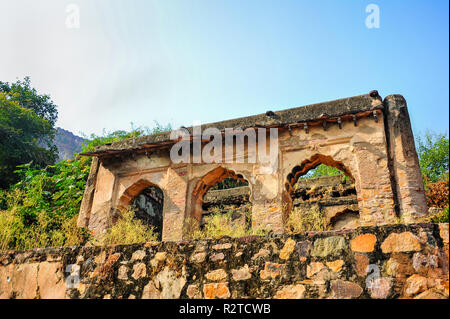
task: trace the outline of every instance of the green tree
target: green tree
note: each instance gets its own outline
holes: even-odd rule
[[[321,164],[316,167],[316,168],[309,171],[305,176],[305,178],[312,178],[324,176],[327,176],[340,175],[344,173],[338,169],[334,167],[322,164]]]
[[[57,107],[51,100],[49,95],[37,93],[36,89],[32,88],[29,76],[25,77],[23,81],[18,80],[14,83],[4,82],[0,81],[0,92],[5,94],[11,101],[16,102],[22,107],[33,110],[38,116],[46,120],[54,127],[58,116]]]
[[[53,165],[38,169],[34,168],[29,164],[20,165],[16,172],[20,178],[19,182],[13,185],[7,190],[0,190],[0,250],[11,249],[25,249],[41,247],[83,245],[90,237],[86,229],[81,229],[76,226],[76,221],[90,168],[91,158],[83,156],[75,155],[73,159],[59,162]],[[132,132],[120,131],[106,133],[102,136],[93,135],[84,145],[83,152],[92,151],[96,146],[129,138],[133,138],[170,129],[170,125],[165,127],[157,124],[153,129],[132,127]],[[144,236],[151,234],[150,230],[135,222],[129,223],[126,218],[107,238],[112,242],[121,242],[129,240],[143,240]],[[24,110],[46,123],[31,110]],[[130,236],[122,238],[123,230]],[[16,107],[18,103],[7,101]]]
[[[446,134],[430,132],[426,132],[424,136],[419,136],[417,139],[417,150],[424,183],[426,184],[430,182],[436,182],[443,179],[448,179],[449,173],[449,142],[448,135]]]
[[[10,93],[0,92],[0,188],[6,188],[17,181],[18,177],[14,172],[17,166],[25,163],[32,162],[34,166],[41,167],[54,163],[58,152],[52,142],[54,134],[53,124],[48,120],[40,116],[31,108],[27,108],[20,105],[18,97],[20,93]]]

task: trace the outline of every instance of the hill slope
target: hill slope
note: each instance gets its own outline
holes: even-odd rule
[[[58,148],[59,157],[57,161],[66,160],[72,158],[74,153],[77,153],[81,151],[81,146],[85,139],[81,137],[75,135],[69,131],[63,129],[58,127],[57,129],[57,133],[55,137],[55,144]]]

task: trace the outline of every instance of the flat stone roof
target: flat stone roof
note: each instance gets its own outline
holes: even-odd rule
[[[261,114],[218,122],[205,124],[200,125],[203,131],[207,128],[214,127],[222,131],[226,128],[239,128],[243,129],[261,127],[280,127],[300,123],[305,123],[317,121],[323,119],[330,119],[348,115],[361,113],[383,108],[382,98],[379,96],[377,91],[372,91],[368,94],[351,97],[325,102],[298,107],[277,111],[269,111]],[[115,154],[160,147],[166,145],[175,143],[176,141],[170,139],[170,131],[125,140],[98,146],[93,152],[83,153],[80,155],[95,156],[105,156],[109,154]],[[192,136],[193,127],[188,127],[187,129]]]

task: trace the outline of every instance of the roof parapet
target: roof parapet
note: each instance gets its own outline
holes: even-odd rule
[[[299,125],[297,126],[306,127],[319,124],[325,127],[324,121],[336,122],[341,128],[342,117],[347,117],[351,118],[355,124],[358,117],[363,117],[371,115],[374,110],[383,109],[383,102],[377,91],[373,90],[368,94],[319,103],[277,111],[268,111],[264,113],[256,115],[234,119],[200,125],[203,129],[215,127],[223,132],[226,128],[240,128],[244,130],[250,128],[289,127]],[[170,139],[171,131],[154,134],[125,140],[103,145],[96,147],[93,152],[83,153],[80,155],[93,156],[105,156],[112,154],[165,147],[178,141]],[[193,127],[187,128],[192,137]]]

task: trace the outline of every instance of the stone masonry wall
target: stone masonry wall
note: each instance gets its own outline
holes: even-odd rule
[[[412,224],[371,227],[363,227],[353,230],[309,233],[305,235],[279,235],[268,237],[223,238],[219,239],[176,242],[155,242],[123,246],[99,247],[77,247],[0,252],[0,298],[265,298],[448,298],[449,285],[448,264],[449,243],[448,224]]]

